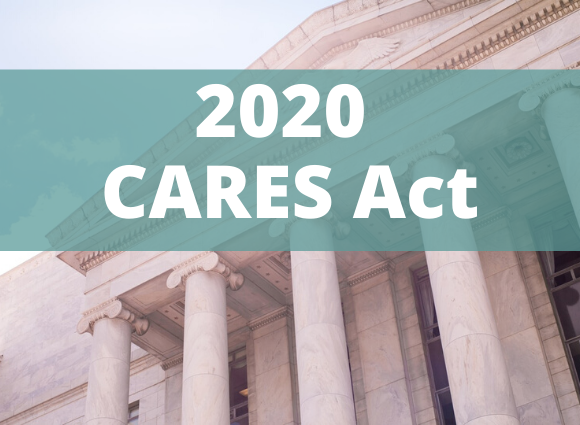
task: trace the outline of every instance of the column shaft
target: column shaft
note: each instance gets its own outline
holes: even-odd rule
[[[541,112],[548,130],[563,178],[567,188],[578,223],[580,223],[580,193],[578,189],[580,185],[580,168],[577,163],[580,156],[580,143],[578,143],[578,134],[580,134],[580,122],[577,117],[580,110],[580,90],[575,88],[566,88],[552,94],[544,101]]]
[[[229,387],[226,300],[226,279],[221,275],[214,272],[199,271],[188,276],[186,284],[184,342],[182,412],[182,424],[189,425],[209,424],[216,425],[229,425]]]
[[[322,424],[355,425],[355,414],[350,373],[335,256],[334,251],[321,251],[315,252],[291,251],[294,310],[301,421],[302,425],[318,425]],[[315,238],[332,246],[332,229],[329,223],[323,220],[300,220],[291,227],[291,243],[299,238]]]
[[[478,253],[474,251],[456,252],[428,251],[426,253],[434,299],[457,424],[475,424],[515,425],[520,423],[518,417],[509,377]]]
[[[106,317],[94,322],[92,357],[89,372],[89,381],[86,404],[85,421],[86,425],[126,425],[128,420],[128,409],[131,341],[132,325],[124,319]]]
[[[420,221],[445,360],[456,419],[458,425],[517,425],[519,421],[508,373],[485,281],[470,222],[456,217],[452,211],[451,191],[444,185],[440,191],[432,190],[426,192],[425,201],[428,206],[444,205],[442,218]],[[433,155],[416,162],[413,171],[414,180],[428,176],[436,176],[447,182],[454,176],[456,169],[455,161],[445,156]],[[457,244],[472,251],[431,251],[434,247],[457,246]]]

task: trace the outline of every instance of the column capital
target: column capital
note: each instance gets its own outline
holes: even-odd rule
[[[167,287],[171,289],[181,285],[184,285],[188,277],[198,272],[212,272],[220,274],[223,276],[232,290],[236,290],[240,289],[244,281],[244,277],[241,273],[233,272],[234,268],[218,254],[213,251],[205,251],[196,255],[173,268],[172,272],[167,279]]]
[[[343,221],[337,213],[331,210],[324,216],[318,219],[313,220],[325,220],[331,225],[334,237],[340,240],[345,239],[349,234],[351,229],[349,224]],[[283,236],[286,240],[290,240],[290,230],[293,224],[302,219],[297,217],[287,218],[275,219],[271,224],[269,228],[269,234],[272,238]]]
[[[411,174],[413,167],[419,160],[432,155],[439,155],[448,156],[456,162],[459,168],[466,168],[469,174],[474,174],[475,170],[475,166],[471,163],[466,161],[460,151],[457,149],[454,137],[448,134],[442,133],[438,133],[407,149],[396,155],[396,159],[390,165],[391,170],[394,177],[406,176],[410,180],[412,180]]]
[[[518,105],[520,109],[525,112],[532,111],[542,104],[544,100],[552,94],[557,92],[563,89],[580,87],[580,74],[576,72],[571,72],[567,70],[556,72],[548,77],[534,84],[526,89],[524,94],[520,99]]]
[[[145,334],[149,328],[149,320],[145,318],[137,311],[127,305],[115,297],[83,313],[83,317],[77,325],[77,332],[81,334],[86,332],[93,333],[94,324],[99,320],[105,318],[116,318],[125,320],[131,324],[134,332],[140,336]]]

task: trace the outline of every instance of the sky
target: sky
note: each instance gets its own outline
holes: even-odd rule
[[[7,69],[232,69],[245,68],[315,11],[335,3],[328,0],[208,0],[102,0],[98,1],[80,0],[0,0],[0,68]]]
[[[102,0],[98,1],[80,0],[0,0],[0,70],[13,69],[242,69],[248,66],[311,14],[336,2],[331,0],[212,0],[208,1],[186,0]],[[2,251],[0,255],[0,276],[38,253],[38,252]],[[0,117],[3,109],[0,101]]]

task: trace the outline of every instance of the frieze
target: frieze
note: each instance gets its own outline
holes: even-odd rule
[[[355,286],[379,275],[385,273],[393,273],[395,270],[395,264],[392,260],[388,260],[381,263],[377,266],[368,271],[365,271],[359,274],[353,276],[347,279],[346,280],[347,285],[351,287]]]
[[[505,219],[510,220],[512,213],[508,208],[502,207],[474,220],[472,224],[473,231],[476,231],[481,229],[500,220]]]
[[[442,8],[419,16],[399,23],[369,34],[341,44],[330,49],[319,59],[312,64],[308,69],[317,69],[321,67],[339,53],[355,48],[362,40],[373,38],[381,38],[425,23],[432,20],[440,18],[445,16],[479,4],[484,3],[489,0],[465,0],[460,2],[446,6]],[[272,50],[276,49],[276,45]]]
[[[285,317],[292,318],[293,316],[293,311],[289,306],[285,306],[265,316],[258,319],[252,321],[248,323],[248,327],[253,331],[254,331],[262,327],[275,322],[280,319]]]
[[[356,70],[365,68],[375,61],[389,56],[398,49],[400,42],[398,39],[381,38],[366,38],[357,43],[356,47],[345,57],[340,57],[333,60],[323,67],[323,69],[354,69]]]

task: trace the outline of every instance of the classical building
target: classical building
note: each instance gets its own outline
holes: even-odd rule
[[[46,252],[0,277],[0,425],[27,424],[256,425],[452,425],[580,425],[579,383],[580,369],[580,252],[527,252],[312,252],[288,251],[198,252],[168,251]],[[253,69],[386,69],[562,69],[576,67],[580,58],[580,3],[572,1],[415,0],[385,1],[348,0],[315,13],[249,67]],[[560,141],[578,129],[578,120],[550,100],[558,96],[575,96],[574,83],[540,83],[521,105],[527,112],[542,103],[540,114],[522,113],[506,134],[483,133],[490,139],[487,149],[462,154],[479,164],[478,171],[494,196],[509,196],[515,185],[543,184],[547,190],[563,180],[571,188],[577,188],[580,176],[576,163],[580,150],[562,152]],[[572,205],[535,205],[533,217],[517,209],[502,208],[457,229],[468,237],[510,225],[512,239],[522,238],[521,226],[558,216],[558,225],[544,226],[540,237],[579,240],[580,195],[569,189]],[[342,231],[336,220],[296,221],[291,229],[329,240]],[[93,216],[87,213],[66,222],[57,229],[61,235]],[[367,230],[377,237],[393,230],[384,218]],[[523,94],[505,92],[505,105],[517,105]],[[449,131],[459,141],[464,130],[459,123]],[[455,167],[440,154],[426,157]],[[416,227],[415,237],[435,230]],[[563,174],[550,172],[558,161]],[[178,131],[168,137],[190,137]]]

